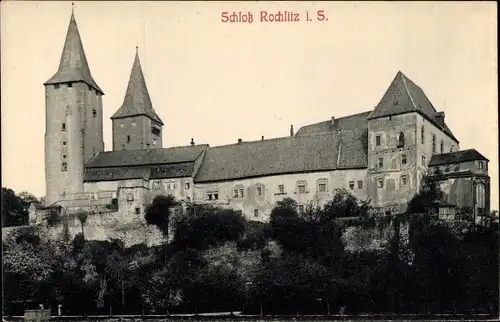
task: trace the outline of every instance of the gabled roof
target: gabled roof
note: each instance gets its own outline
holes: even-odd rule
[[[475,149],[469,149],[467,150],[457,151],[448,153],[440,154],[436,154],[432,156],[428,166],[433,166],[449,164],[453,164],[472,161],[480,161],[478,160],[486,161],[490,161]]]
[[[87,169],[92,168],[106,168],[132,166],[171,164],[176,163],[195,162],[197,159],[208,146],[209,145],[195,145],[193,146],[188,146],[157,149],[148,149],[128,150],[116,151],[100,152],[92,158],[86,166]]]
[[[163,125],[162,121],[154,110],[152,104],[146,84],[139,58],[137,51],[136,54],[130,76],[128,85],[122,106],[119,108],[111,118],[112,119],[122,118],[140,115],[145,115]]]
[[[326,171],[338,169],[367,168],[366,144],[364,140],[364,131],[343,131],[318,134],[278,138],[274,139],[246,142],[208,148],[203,161],[195,177],[195,182],[206,182],[217,181],[292,173],[320,171]]]
[[[333,122],[330,120],[304,126],[299,129],[296,134],[297,136],[302,135],[306,135],[323,133],[335,131],[340,130],[346,131],[355,130],[362,130],[368,128],[368,122],[367,118],[371,111],[360,113],[334,119]]]
[[[104,94],[92,77],[83,46],[74,15],[72,11],[66,38],[62,53],[58,70],[54,76],[53,76],[43,84],[46,85],[68,82],[76,82],[81,81],[86,83],[101,93]]]
[[[369,120],[377,118],[412,112],[417,112],[427,119],[437,127],[442,129],[444,132],[458,143],[458,141],[446,124],[436,117],[438,113],[421,88],[399,71],[379,103],[368,117]]]

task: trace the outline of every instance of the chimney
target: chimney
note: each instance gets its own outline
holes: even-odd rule
[[[194,146],[195,144],[194,140],[195,139],[191,138],[191,143],[190,141],[191,146]]]
[[[294,130],[293,125],[291,125],[290,130],[290,136],[294,136]]]
[[[264,136],[263,137],[262,135],[261,140],[264,140]]]
[[[238,140],[238,144],[242,143],[242,139],[240,137]]]
[[[331,125],[333,126],[335,121],[335,117],[332,116],[331,119]]]
[[[436,120],[439,125],[444,126],[445,114],[444,112],[436,112],[434,116]]]

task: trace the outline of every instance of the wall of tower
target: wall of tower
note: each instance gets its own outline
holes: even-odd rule
[[[402,210],[412,196],[417,190],[417,173],[416,169],[417,163],[417,138],[416,134],[417,124],[417,113],[410,113],[375,119],[368,122],[368,175],[367,182],[368,194],[372,201],[374,206],[395,208],[395,210]],[[400,147],[399,134],[404,133],[404,145]],[[379,162],[382,158],[382,164]]]
[[[96,90],[90,87],[81,86],[80,91],[80,108],[82,112],[82,118],[84,121],[83,128],[85,129],[84,136],[84,162],[86,163],[98,152],[104,151],[103,132],[103,118],[102,95]]]
[[[140,115],[141,116],[136,116],[112,120],[113,140],[113,150],[117,151],[120,150],[125,150],[148,149],[162,148],[162,132],[157,136],[152,134],[152,125],[153,123],[150,118]],[[159,126],[160,130],[161,126]]]
[[[86,101],[82,97],[82,92],[87,86],[82,83],[72,83],[72,87],[66,84],[47,85],[45,88],[46,92],[46,116],[45,153],[45,163],[46,185],[47,203],[51,204],[61,199],[64,194],[69,193],[78,193],[83,191],[84,163],[84,140],[82,111]]]

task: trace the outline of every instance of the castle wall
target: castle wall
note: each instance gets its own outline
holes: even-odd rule
[[[301,205],[323,205],[332,199],[336,189],[343,188],[349,191],[360,200],[367,200],[366,183],[366,169],[358,170],[340,170],[310,173],[288,174],[211,183],[195,183],[194,200],[198,202],[212,203],[225,207],[241,210],[248,219],[263,221],[268,221],[271,210],[275,207],[277,202],[289,197],[295,200]],[[218,200],[207,200],[208,192],[218,192]],[[243,197],[237,197],[233,194],[235,189],[243,189]],[[326,181],[326,191],[320,192],[320,185]],[[306,183],[305,192],[301,194],[300,183]],[[283,185],[283,193],[280,192],[280,185]],[[362,186],[357,186],[360,181]]]
[[[417,138],[416,134],[417,122],[417,113],[409,113],[376,119],[368,121],[368,167],[367,188],[368,194],[374,206],[379,207],[389,207],[404,208],[410,198],[417,190],[416,165],[417,167]],[[404,134],[404,145],[400,146],[399,137],[400,132]],[[379,165],[379,159],[382,159],[383,164]]]

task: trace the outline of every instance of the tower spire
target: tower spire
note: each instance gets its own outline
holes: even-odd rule
[[[122,106],[118,110],[111,118],[112,119],[121,118],[139,115],[145,115],[163,125],[163,123],[154,110],[152,104],[147,87],[141,65],[138,53],[138,46],[136,46],[136,52],[134,61],[130,76],[128,85]]]
[[[65,41],[62,53],[58,70],[55,75],[50,78],[44,85],[69,82],[84,82],[103,94],[103,93],[93,78],[90,71],[79,32],[74,13],[74,4],[72,4],[72,11]]]

